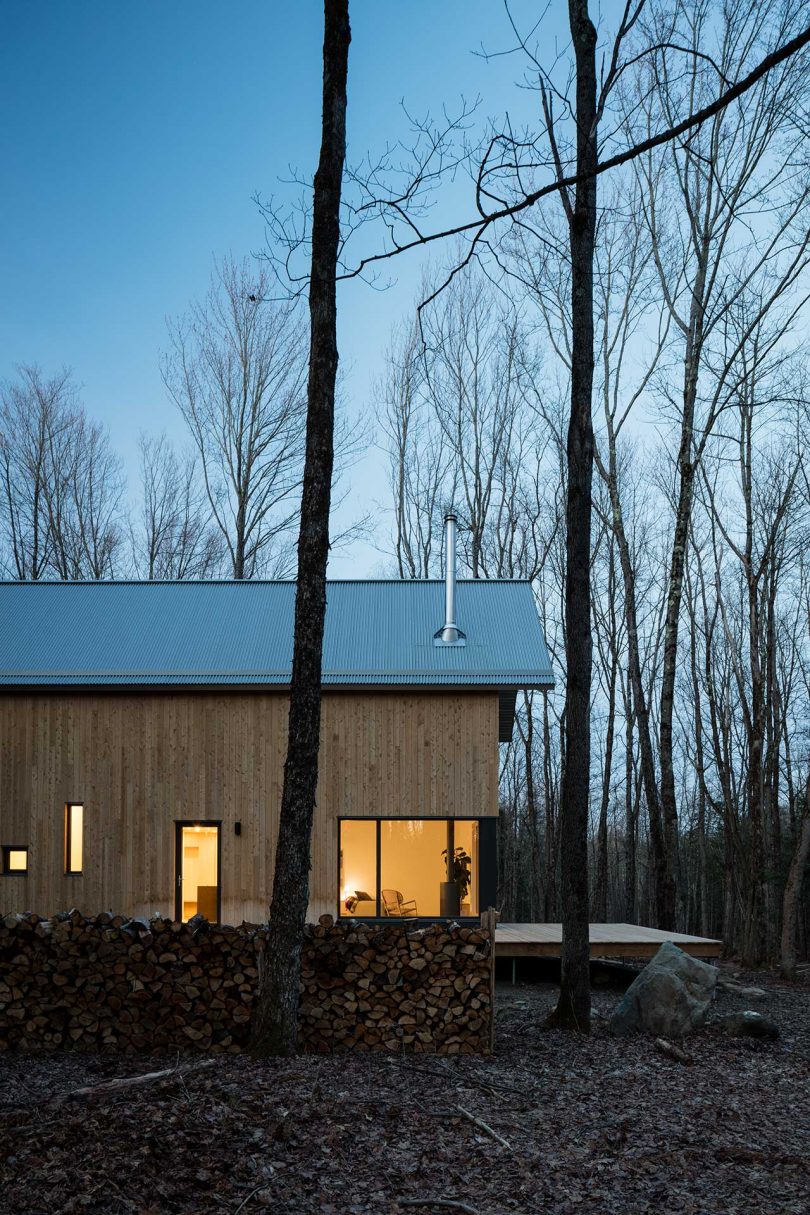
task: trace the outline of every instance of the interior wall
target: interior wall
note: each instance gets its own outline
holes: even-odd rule
[[[374,821],[353,820],[342,823],[340,861],[340,887],[341,915],[363,916],[376,915],[376,825]],[[368,900],[356,900],[358,893],[371,896]],[[345,905],[348,898],[350,905]]]
[[[210,889],[218,885],[218,829],[195,826],[182,828],[183,865],[182,870],[182,919],[187,920],[201,910],[205,913],[205,907],[199,907],[199,887],[207,888],[206,897],[210,897]]]
[[[380,880],[381,888],[391,888],[401,892],[405,901],[415,901],[417,915],[436,916],[440,915],[440,885],[445,879],[445,862],[441,854],[447,844],[447,822],[432,822],[428,820],[399,821],[381,823],[381,843]]]

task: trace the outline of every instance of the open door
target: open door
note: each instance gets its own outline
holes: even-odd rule
[[[212,923],[220,922],[221,914],[220,860],[221,846],[221,824],[208,822],[177,822],[176,827],[176,918],[185,922],[199,913]]]

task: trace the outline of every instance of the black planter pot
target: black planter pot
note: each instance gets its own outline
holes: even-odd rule
[[[456,917],[460,914],[460,898],[458,888],[455,882],[445,882],[440,885],[440,913],[442,917],[447,917],[451,918]]]

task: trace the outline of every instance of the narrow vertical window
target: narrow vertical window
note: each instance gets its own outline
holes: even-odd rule
[[[83,804],[77,803],[68,803],[65,809],[65,874],[80,874],[83,869]]]

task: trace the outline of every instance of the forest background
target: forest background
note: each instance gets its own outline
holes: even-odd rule
[[[801,896],[810,830],[810,461],[803,445],[810,417],[806,344],[810,195],[806,56],[797,55],[700,130],[621,169],[602,182],[596,257],[597,410],[592,616],[596,675],[592,707],[591,910],[593,919],[636,920],[720,936],[751,964],[780,955],[787,971],[808,947],[808,906]],[[122,201],[136,175],[115,144],[107,173],[102,133],[126,110],[146,152],[173,90],[208,85],[217,32],[221,79],[235,79],[233,32],[213,29],[213,8],[196,27],[178,77],[159,50],[152,98],[133,109],[126,86],[137,43],[75,90],[73,121],[90,123],[86,163],[60,164],[56,88],[19,109],[26,123],[50,123],[55,145],[19,170],[3,247],[8,279],[0,425],[0,566],[9,578],[288,577],[293,567],[305,413],[306,334],[298,302],[277,288],[275,210],[265,189],[293,198],[311,167],[298,165],[278,184],[229,174],[227,127],[199,105],[189,141],[211,191],[168,171],[178,138],[164,140],[168,175],[153,197]],[[463,575],[531,579],[560,683],[554,696],[524,698],[513,743],[503,749],[499,903],[507,920],[560,919],[558,793],[563,765],[565,421],[571,351],[564,208],[554,199],[524,222],[495,235],[469,259],[465,244],[343,284],[341,407],[332,575],[440,576],[443,512],[452,503],[460,514]],[[525,5],[487,16],[466,6],[447,38],[417,9],[410,29],[376,29],[373,45],[411,37],[418,111],[401,109],[380,61],[364,61],[359,37],[352,87],[357,96],[385,98],[372,124],[352,121],[345,266],[354,266],[368,244],[361,218],[375,183],[425,164],[416,205],[430,209],[433,228],[471,196],[477,152],[494,146],[484,187],[493,197],[516,172],[531,180],[548,168],[533,139],[539,91],[556,118],[563,161],[571,145],[565,110],[566,62],[553,52],[554,5],[538,33]],[[663,49],[631,63],[611,95],[604,139],[633,143],[701,104],[807,22],[806,3],[651,4],[642,33]],[[123,38],[121,24],[96,26],[83,53],[65,57],[49,22],[46,49],[62,77],[99,63],[98,30]],[[289,161],[313,116],[288,103],[276,111],[290,115]],[[65,199],[58,226],[35,220],[56,182]],[[19,107],[26,97],[24,54],[5,81]],[[242,200],[241,226],[215,218],[218,198]],[[497,153],[506,129],[526,154],[518,168]],[[187,215],[197,237],[172,248]],[[465,268],[419,311],[460,261]],[[318,42],[304,18],[294,36]],[[72,273],[81,272],[82,300],[71,294]],[[247,111],[259,114],[271,109],[259,94]],[[28,53],[44,49],[32,23]],[[258,87],[245,61],[238,78]]]

